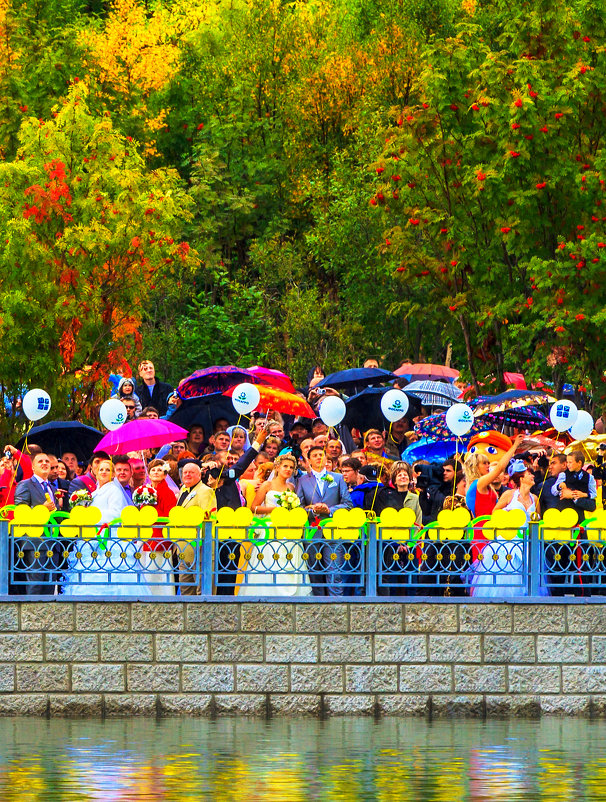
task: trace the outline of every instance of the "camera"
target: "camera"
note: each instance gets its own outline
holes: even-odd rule
[[[302,452],[299,444],[297,443],[292,443],[292,441],[289,447],[293,455],[297,461],[302,458]]]
[[[416,478],[416,487],[420,490],[427,490],[431,484],[439,484],[443,483],[443,468],[441,463],[431,463],[416,466],[416,470],[419,471]]]

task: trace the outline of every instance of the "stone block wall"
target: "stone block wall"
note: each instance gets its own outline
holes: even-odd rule
[[[606,715],[606,604],[590,602],[546,603],[365,602],[226,602],[219,599],[195,602],[0,602],[0,715],[71,716],[173,715],[301,715],[324,716],[346,714],[391,715],[538,715],[542,713]]]

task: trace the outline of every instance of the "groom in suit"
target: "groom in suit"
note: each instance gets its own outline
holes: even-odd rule
[[[50,540],[26,536],[13,541],[14,577],[16,584],[9,586],[9,593],[17,595],[54,595],[57,573],[61,560],[62,546],[58,539]],[[30,507],[41,505],[53,513],[57,508],[54,501],[54,489],[49,479],[51,461],[48,455],[39,452],[32,461],[33,476],[17,484],[15,495],[15,505],[24,504]],[[46,554],[51,551],[50,559]]]
[[[309,449],[307,457],[308,473],[300,478],[297,485],[297,494],[303,506],[316,517],[333,515],[337,509],[350,509],[354,506],[342,475],[326,471],[326,457],[324,449],[320,446],[313,446]],[[344,543],[335,543],[331,546],[315,547],[322,552],[322,574],[315,573],[311,567],[314,563],[315,551],[310,547],[309,573],[314,595],[328,595],[333,596],[352,595],[345,583],[343,569],[347,566],[344,557],[347,547]],[[325,539],[319,527],[314,539]],[[336,560],[330,559],[333,554],[338,555]]]

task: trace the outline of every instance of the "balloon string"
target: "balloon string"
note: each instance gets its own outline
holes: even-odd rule
[[[454,510],[454,503],[456,487],[456,482],[458,462],[458,452],[459,438],[460,437],[456,436],[456,445],[455,462],[453,480],[453,488],[452,495],[451,510]]]
[[[385,450],[383,450],[382,459],[377,480],[377,482],[371,505],[371,512],[374,511],[374,505],[382,475],[386,455],[385,454]],[[393,422],[390,421],[387,441],[388,443],[391,436],[391,433]]]

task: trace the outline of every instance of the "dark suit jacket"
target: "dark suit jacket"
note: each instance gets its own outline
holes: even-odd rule
[[[88,490],[91,494],[96,489],[97,483],[93,476],[88,472],[80,476],[76,477],[70,481],[68,489],[68,498],[74,492],[81,490]]]
[[[44,504],[46,500],[45,496],[45,492],[38,481],[32,477],[32,478],[18,482],[15,493],[15,504],[25,504],[31,507]]]
[[[62,492],[56,496],[55,502],[58,510],[65,512],[70,512],[69,501],[69,493],[68,493],[70,481],[58,478],[55,481],[57,486],[57,490]]]
[[[168,396],[172,393],[174,388],[170,385],[156,380],[151,394],[150,389],[144,382],[137,385],[135,391],[138,396],[143,408],[148,406],[152,406],[156,408],[161,416],[166,414],[168,407],[167,402]]]
[[[222,477],[222,485],[216,490],[217,508],[230,507],[233,509],[237,509],[243,506],[240,497],[236,483],[259,453],[252,445],[238,460],[231,469],[224,469]],[[233,471],[233,476],[228,475],[229,471]]]

